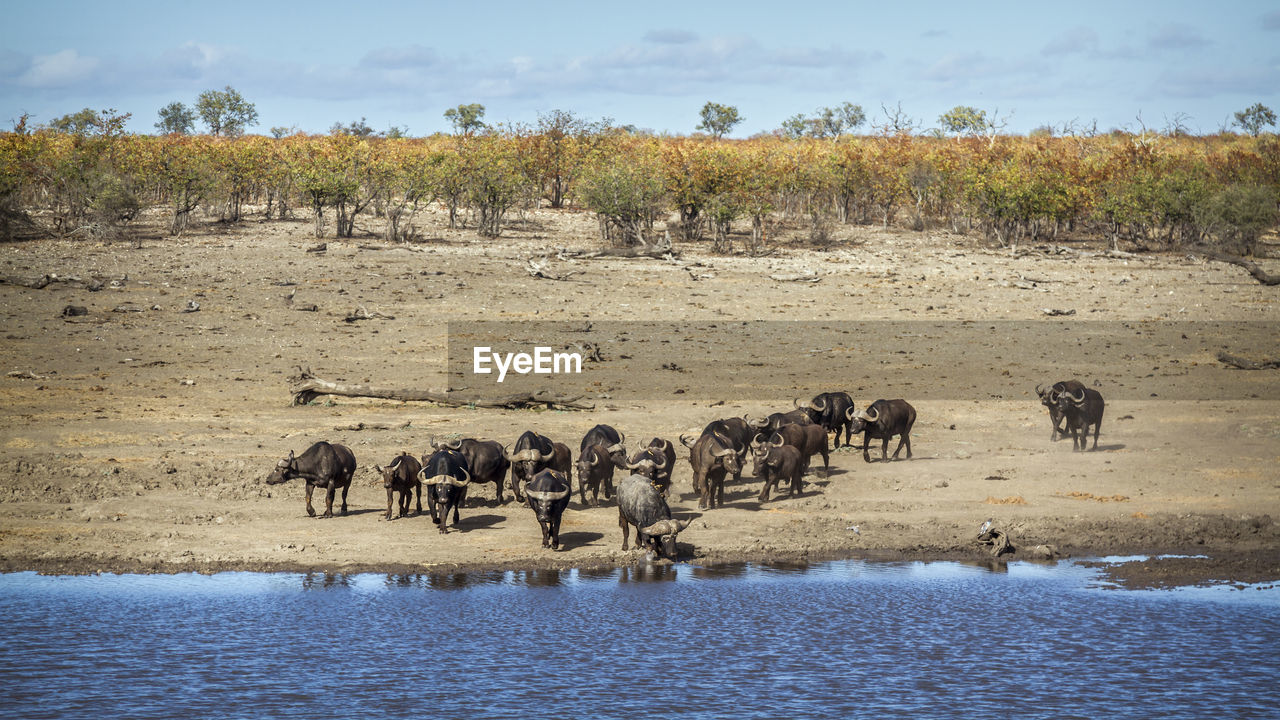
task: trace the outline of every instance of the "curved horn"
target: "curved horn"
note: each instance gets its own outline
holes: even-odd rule
[[[817,397],[812,403],[812,407],[817,410],[821,412],[826,412],[828,403],[824,399],[820,404]]]
[[[1064,390],[1063,392],[1073,403],[1078,404],[1082,403],[1085,398],[1085,393],[1082,388],[1078,397],[1070,392]]]
[[[433,434],[429,439],[429,444],[433,449],[438,450],[440,449],[440,445],[436,439],[436,438]]]
[[[663,519],[643,528],[640,528],[640,532],[652,536],[658,536],[678,533],[680,529],[679,524],[672,520],[668,519]]]
[[[512,457],[509,451],[508,446],[502,444],[502,450],[504,458],[510,463],[512,461]]]
[[[638,462],[627,461],[624,463],[627,469],[634,470],[641,468],[645,464],[646,460],[642,460]]]
[[[845,412],[845,416],[847,420],[851,421],[855,418],[856,414],[854,410],[854,406],[851,405]]]
[[[444,443],[444,447],[454,450],[459,450],[462,444],[462,440],[463,439],[459,438],[452,443]]]
[[[692,442],[686,439],[686,435],[682,433],[679,437],[680,442],[687,447],[692,448],[696,441]]]
[[[1035,388],[1037,395],[1042,397],[1045,395],[1045,391],[1042,388],[1042,384],[1037,384]]]
[[[760,420],[753,419],[748,416],[743,417],[750,426],[758,428],[767,427],[769,423],[767,418]]]
[[[872,407],[868,407],[863,413],[863,417],[868,421],[873,423],[878,421],[879,411]]]
[[[774,447],[782,447],[785,443],[784,439],[780,433],[775,433],[771,437],[769,443]],[[774,442],[773,438],[777,438],[777,442]]]
[[[571,494],[571,490],[565,490],[561,492],[543,491],[534,491],[526,489],[524,494],[532,499],[544,501],[552,501],[561,500],[567,497]]]
[[[619,431],[619,440],[617,445],[621,446],[625,446],[626,439],[625,434]]]
[[[659,470],[663,470],[667,468],[668,462],[666,456],[658,453],[658,457],[662,462],[653,461],[655,468]]]
[[[751,445],[754,447],[762,445],[768,440],[764,437],[763,433],[758,433],[752,438]]]
[[[690,526],[693,520],[691,519],[683,521],[677,521],[677,528],[676,533],[680,532]]]
[[[810,407],[808,402],[801,404],[798,398],[793,398],[793,407],[798,409]]]

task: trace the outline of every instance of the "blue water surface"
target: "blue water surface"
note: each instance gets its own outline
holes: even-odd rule
[[[1141,592],[1105,588],[1095,570],[1071,564],[1012,563],[996,571],[951,563],[888,564],[844,561],[805,566],[645,566],[621,569],[425,575],[272,574],[43,576],[32,573],[0,574],[0,610],[7,622],[0,638],[0,718],[417,718],[600,717],[665,718],[1043,717],[1048,718],[1280,718],[1280,589],[1207,588]]]

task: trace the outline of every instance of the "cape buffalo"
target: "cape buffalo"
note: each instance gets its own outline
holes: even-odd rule
[[[453,510],[453,522],[455,526],[459,523],[459,509],[465,500],[470,476],[465,459],[460,452],[446,448],[436,451],[426,459],[420,472],[423,482],[427,487],[428,506],[434,523],[438,524],[441,535],[447,533],[449,511]]]
[[[771,490],[775,484],[784,479],[791,481],[789,497],[798,497],[801,492],[802,484],[803,464],[800,451],[795,447],[785,443],[779,433],[775,433],[769,441],[753,447],[754,467],[754,474],[763,478],[764,484],[758,501],[762,503],[768,501]]]
[[[416,514],[421,514],[422,510],[421,497],[420,462],[410,454],[402,453],[385,467],[375,465],[375,470],[383,476],[387,497],[387,508],[385,517],[388,521],[392,519],[393,493],[400,492],[398,517],[402,517],[409,512],[411,497],[417,496]]]
[[[1036,386],[1036,391],[1043,405],[1048,408],[1052,427],[1051,434],[1051,442],[1066,436],[1066,432],[1060,426],[1063,419],[1063,415],[1058,406],[1058,400],[1063,392],[1069,392],[1077,394],[1084,389],[1084,385],[1075,380],[1055,382],[1050,388],[1046,389],[1039,385]]]
[[[827,392],[815,396],[810,403],[810,407],[818,412],[814,422],[822,426],[827,432],[835,434],[833,449],[838,449],[840,445],[840,435],[843,430],[845,434],[845,445],[849,445],[852,432],[852,422],[855,415],[855,406],[850,396],[844,392]]]
[[[632,475],[623,479],[618,487],[619,524],[623,534],[622,551],[628,550],[628,538],[631,526],[636,526],[636,548],[645,547],[675,561],[677,555],[676,538],[679,532],[687,528],[691,521],[678,522],[672,519],[669,506],[646,477],[638,475]]]
[[[1091,388],[1081,388],[1078,392],[1064,391],[1058,396],[1058,409],[1064,418],[1066,428],[1070,430],[1073,441],[1073,451],[1081,451],[1087,449],[1089,425],[1094,427],[1094,441],[1091,450],[1096,450],[1105,404],[1101,394]]]
[[[315,487],[327,489],[326,510],[322,518],[332,518],[335,493],[339,487],[342,491],[341,514],[347,515],[347,497],[350,484],[356,468],[355,458],[351,450],[342,445],[321,441],[314,444],[296,458],[291,450],[288,458],[281,460],[266,481],[269,485],[280,484],[296,477],[306,479],[306,509],[309,516],[315,517],[316,513],[312,505],[312,494]]]
[[[854,417],[853,432],[864,432],[863,454],[865,462],[871,462],[869,455],[869,443],[872,438],[882,439],[882,461],[887,461],[887,446],[890,439],[896,435],[900,436],[900,441],[893,455],[893,459],[897,459],[899,453],[905,445],[907,459],[912,458],[912,453],[909,434],[916,419],[916,410],[903,399],[887,400],[879,399]]]
[[[438,443],[432,437],[431,444],[434,450],[451,449],[460,452],[466,461],[468,470],[471,474],[471,484],[494,483],[497,504],[503,503],[502,487],[511,462],[506,459],[503,446],[497,441],[466,438],[449,443]]]
[[[725,474],[739,477],[741,472],[740,449],[728,439],[716,433],[702,435],[695,441],[691,443],[683,436],[679,437],[682,443],[691,449],[689,459],[693,472],[693,489],[700,494],[699,508],[713,508],[718,504],[723,506]]]
[[[549,438],[527,430],[518,438],[512,452],[504,454],[511,465],[511,488],[517,502],[525,502],[519,483],[529,481],[541,470],[549,467],[568,475],[572,468],[572,460],[569,448],[561,443],[553,443]]]
[[[554,550],[559,548],[559,534],[562,516],[569,503],[571,492],[571,482],[566,474],[551,469],[543,469],[526,486],[525,493],[542,531],[542,547],[549,547]]]
[[[828,437],[825,430],[819,425],[784,425],[767,439],[762,435],[757,435],[752,444],[753,449],[766,443],[777,437],[781,438],[785,444],[795,447],[800,453],[802,474],[808,471],[812,456],[820,453],[824,462],[824,478],[829,474],[829,458]]]
[[[670,442],[656,437],[651,439],[650,443],[626,463],[626,468],[637,474],[647,477],[665,498],[671,483],[671,473],[675,459],[675,451]]]
[[[580,494],[583,505],[588,505],[586,493],[589,487],[592,491],[591,507],[599,507],[600,488],[603,484],[605,500],[613,496],[613,477],[615,466],[609,454],[602,445],[590,445],[580,453],[576,463]]]

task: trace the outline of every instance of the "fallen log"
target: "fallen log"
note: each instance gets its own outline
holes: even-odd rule
[[[1217,355],[1217,359],[1225,364],[1244,370],[1252,370],[1275,369],[1280,368],[1280,358],[1274,359],[1266,359],[1259,361],[1250,360],[1250,359],[1230,354],[1224,351],[1220,351]]]
[[[424,401],[453,407],[514,408],[544,407],[558,409],[589,410],[594,409],[594,404],[580,402],[582,396],[562,396],[546,392],[530,393],[518,393],[494,397],[470,395],[454,392],[407,388],[387,388],[355,383],[340,383],[317,378],[308,370],[300,370],[298,375],[291,378],[293,385],[290,390],[293,405],[304,405],[321,396],[330,395],[349,397],[363,397],[404,401]]]
[[[1280,274],[1270,274],[1255,263],[1242,257],[1226,254],[1201,248],[1200,252],[1210,259],[1239,266],[1246,270],[1259,282],[1264,285],[1271,286],[1280,285]]]
[[[668,257],[678,257],[678,254],[669,246],[651,245],[620,248],[606,248],[587,252],[577,256],[583,258],[645,258],[664,259]]]

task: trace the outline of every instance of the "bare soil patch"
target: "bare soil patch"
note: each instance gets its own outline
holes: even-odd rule
[[[0,277],[76,277],[79,281],[0,285],[0,448],[0,569],[52,572],[270,570],[416,572],[465,568],[597,567],[643,562],[643,554],[622,551],[615,507],[569,506],[560,552],[544,550],[532,511],[478,488],[456,531],[441,536],[426,515],[383,522],[386,497],[374,468],[403,451],[423,455],[430,437],[474,436],[510,442],[531,428],[577,449],[582,433],[599,422],[614,425],[634,444],[656,435],[677,443],[672,511],[695,522],[680,538],[684,556],[697,561],[850,557],[987,560],[977,529],[989,518],[1020,548],[1051,545],[1062,555],[1187,554],[1203,559],[1147,564],[1161,580],[1280,580],[1280,372],[1226,367],[1217,352],[1280,358],[1280,301],[1241,268],[1184,254],[1115,255],[1085,243],[1006,250],[948,233],[849,228],[827,248],[784,245],[765,258],[710,254],[709,245],[676,243],[679,259],[581,258],[558,250],[596,250],[595,221],[586,214],[537,210],[492,242],[441,226],[425,244],[390,247],[371,237],[327,241],[320,253],[307,221],[208,225],[189,236],[109,244],[49,240],[0,245]],[[443,390],[449,329],[493,320],[752,325],[759,346],[726,352],[722,374],[710,375],[716,344],[680,337],[666,366],[651,363],[592,389],[593,411],[492,409],[326,396],[292,407],[289,378],[303,368],[334,382]],[[847,389],[860,409],[877,398],[906,397],[918,410],[911,460],[864,463],[860,448],[834,451],[830,476],[808,475],[802,496],[758,503],[759,479],[727,487],[725,508],[699,512],[680,435],[719,417],[791,409],[791,398]],[[278,459],[322,439],[349,445],[359,461],[347,516],[324,521],[305,516],[301,484],[269,487],[262,482]],[[1073,453],[1070,439],[1053,442],[1033,387],[1072,376],[1099,388],[1108,404],[1097,452]],[[778,359],[797,331],[836,322],[845,338]],[[1103,326],[1094,348],[1077,335]],[[529,272],[527,259],[538,258],[542,277]],[[980,344],[973,328],[993,328]]]

